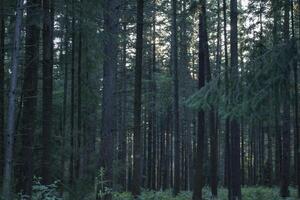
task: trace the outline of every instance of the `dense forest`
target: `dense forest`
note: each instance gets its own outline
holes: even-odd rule
[[[0,188],[0,200],[169,200],[279,200],[283,199],[294,200],[300,198],[300,157],[299,106],[300,0],[0,0]]]

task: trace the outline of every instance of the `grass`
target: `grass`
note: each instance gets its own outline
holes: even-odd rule
[[[279,195],[279,190],[278,188],[256,187],[246,187],[242,189],[242,199],[245,200],[282,200]],[[166,191],[164,192],[160,191],[156,192],[152,191],[143,191],[140,197],[140,200],[191,200],[192,198],[192,193],[190,192],[181,192],[177,197],[173,197],[171,191]],[[114,200],[131,200],[133,199],[130,193],[125,192],[123,193],[114,193]],[[218,191],[218,198],[213,200],[227,200],[227,190],[221,187]],[[210,192],[208,188],[205,188],[203,192],[203,199],[206,200],[211,200],[213,199]],[[300,199],[296,198],[297,194],[296,190],[290,187],[291,197],[284,199],[287,200],[298,200]]]

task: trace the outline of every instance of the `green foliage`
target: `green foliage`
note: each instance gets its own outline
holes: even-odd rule
[[[196,110],[202,109],[205,110],[209,110],[212,106],[216,106],[219,110],[219,114],[224,117],[238,118],[242,117],[253,118],[262,118],[265,116],[269,115],[269,109],[274,95],[274,89],[277,88],[282,92],[279,95],[279,100],[285,98],[283,91],[283,88],[291,72],[290,65],[297,57],[293,43],[295,41],[290,41],[289,43],[276,46],[269,50],[264,49],[263,52],[257,53],[258,49],[254,49],[252,54],[250,55],[251,61],[242,66],[238,66],[238,75],[231,73],[228,83],[227,83],[222,79],[223,73],[215,77],[202,88],[190,97],[186,102],[188,106]],[[228,93],[226,93],[225,84],[228,85]]]
[[[101,197],[99,198],[101,199],[107,195],[112,193],[112,188],[109,188],[106,186],[107,180],[105,180],[105,169],[101,167],[98,172],[96,178],[97,197]]]
[[[132,197],[131,193],[127,192],[118,193],[116,192],[114,193],[113,194],[113,200],[131,200],[133,199],[133,195]]]
[[[41,178],[34,177],[33,185],[32,198],[30,199],[35,200],[62,200],[62,199],[59,194],[59,185],[60,181],[56,181],[53,183],[49,185],[43,185],[41,182]],[[17,200],[25,200],[29,199],[29,197],[25,195],[21,194],[17,195]]]
[[[242,189],[243,199],[246,200],[261,200],[266,199],[275,200],[282,200],[282,199],[279,195],[279,189],[277,188],[259,187],[247,187]],[[291,188],[291,197],[285,199],[288,200],[297,200],[296,195],[297,194],[293,191],[295,190]]]
[[[279,195],[279,189],[277,188],[259,187],[246,187],[241,190],[243,191],[242,192],[243,200],[282,200]],[[192,199],[192,192],[181,192],[178,196],[174,197],[171,190],[165,191],[166,192],[160,191],[157,192],[153,191],[147,191],[149,190],[142,192],[141,197],[140,195],[139,200],[188,200]],[[113,195],[113,199],[116,200],[133,200],[133,198],[131,194],[127,192],[123,193],[114,193]],[[218,192],[219,196],[216,200],[227,200],[227,194],[228,196],[227,190],[223,188],[219,188]],[[203,199],[205,200],[209,200],[213,199],[209,189],[210,188],[206,187],[203,190]],[[296,190],[292,188],[291,189],[291,197],[286,199],[287,200],[297,200],[296,195]]]

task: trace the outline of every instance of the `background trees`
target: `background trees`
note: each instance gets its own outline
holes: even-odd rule
[[[138,197],[142,188],[154,190],[172,190],[175,196],[186,190],[192,190],[194,199],[203,199],[202,186],[211,185],[212,196],[217,197],[221,185],[229,189],[229,199],[241,199],[241,186],[281,186],[281,196],[294,195],[288,189],[299,184],[299,156],[298,99],[299,85],[298,81],[299,53],[299,3],[287,1],[211,1],[160,0],[144,1],[99,1],[75,0],[58,1],[50,0],[12,1],[2,0],[0,18],[0,143],[0,159],[3,163],[0,176],[3,181],[3,196],[9,200],[11,191],[25,195],[37,194],[31,188],[40,183],[47,185],[57,180],[60,193],[64,198],[83,199],[92,193],[96,199],[112,199],[112,191],[129,191]],[[23,30],[21,24],[22,19],[26,22]]]

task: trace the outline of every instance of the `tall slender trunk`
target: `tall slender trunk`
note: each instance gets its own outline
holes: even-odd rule
[[[283,101],[282,130],[282,160],[281,181],[281,196],[283,197],[287,197],[290,195],[289,192],[289,179],[290,173],[289,175],[290,167],[290,104],[289,106],[290,100],[290,94],[289,90],[290,82],[289,80],[290,76],[290,69],[289,65],[286,65],[284,71],[284,75],[283,94],[284,98]],[[288,43],[290,38],[289,34],[290,34],[289,28],[290,18],[289,11],[290,13],[290,4],[287,0],[284,4],[284,23],[283,27],[284,31],[283,33],[285,42]]]
[[[33,22],[32,19],[41,17],[37,14],[40,9],[41,4],[40,0],[31,0],[27,2],[26,34],[25,49],[25,62],[24,79],[23,92],[24,96],[23,103],[22,125],[21,132],[22,136],[21,165],[21,172],[20,185],[22,190],[25,195],[31,196],[32,191],[33,171],[33,150],[36,121],[37,97],[38,70],[39,64],[39,44],[40,26],[39,22]]]
[[[61,188],[61,189],[62,194],[64,189],[65,175],[65,157],[66,159],[65,151],[65,147],[67,132],[67,115],[68,87],[68,75],[69,71],[68,66],[69,56],[68,58],[69,50],[69,35],[68,37],[69,25],[68,4],[68,0],[65,0],[66,7],[65,14],[65,24],[64,43],[65,54],[64,57],[64,81],[63,100],[63,105],[62,128],[62,132],[61,151],[61,165],[62,169],[61,180],[62,181]]]
[[[174,128],[173,129],[175,146],[174,175],[174,187],[173,191],[174,195],[177,195],[180,191],[180,141],[179,136],[180,138],[179,131],[179,106],[178,85],[178,48],[177,27],[177,0],[172,0],[172,22],[171,51],[172,49],[171,56],[171,61],[173,69],[173,89],[174,89],[173,93],[174,97],[173,104],[173,124]]]
[[[121,169],[119,180],[119,184],[126,190],[126,181],[127,155],[127,104],[127,75],[127,66],[126,68],[127,60],[127,42],[126,40],[127,26],[126,22],[123,22],[123,33],[124,41],[122,41],[122,67],[121,71],[122,77],[122,98],[121,100],[122,106],[121,110],[122,114],[121,121],[120,142],[120,153],[119,158],[120,162],[124,164],[125,162],[125,166]]]
[[[134,158],[133,165],[133,175],[132,186],[131,190],[135,198],[140,194],[141,190],[140,185],[141,187],[141,166],[142,152],[141,145],[142,147],[141,134],[141,106],[142,78],[142,74],[143,52],[143,38],[144,4],[144,0],[137,0],[137,26],[136,39],[137,37],[136,44],[136,57],[135,70],[134,93],[134,147],[133,160]]]
[[[298,65],[297,61],[294,61],[293,65],[294,83],[294,111],[295,115],[294,120],[294,142],[295,140],[294,147],[294,161],[295,177],[296,183],[298,187],[298,195],[300,198],[300,147],[299,124],[298,126],[299,120],[299,115],[298,88]],[[295,23],[294,6],[294,1],[291,1],[291,5],[292,31],[292,37],[295,42]],[[300,24],[300,13],[298,9],[299,17],[298,15],[299,22]],[[298,53],[298,49],[296,45],[295,47],[297,55]],[[300,6],[300,1],[298,1],[298,6]],[[300,30],[300,25],[299,28]]]
[[[77,142],[76,155],[75,172],[76,178],[80,178],[80,171],[81,165],[80,167],[81,155],[81,139],[83,134],[82,131],[82,102],[81,86],[82,74],[82,39],[83,41],[82,32],[82,7],[83,5],[82,0],[80,0],[80,4],[81,8],[80,9],[79,24],[78,49],[78,61],[77,80],[77,95],[78,93],[77,102]]]
[[[51,176],[50,172],[50,167],[51,163],[50,156],[51,136],[52,132],[52,102],[53,80],[52,76],[53,72],[53,57],[52,59],[53,51],[53,44],[52,46],[53,40],[53,23],[51,19],[51,4],[54,4],[49,0],[43,0],[43,9],[44,13],[43,18],[43,95],[43,108],[42,133],[43,137],[42,142],[43,146],[42,155],[42,180],[44,184],[50,184]]]
[[[240,131],[238,120],[234,118],[231,121],[231,145],[230,160],[231,182],[230,187],[231,185],[231,195],[229,195],[229,200],[237,200],[241,199],[241,180],[240,157]],[[239,79],[238,74],[238,30],[237,23],[238,17],[237,0],[230,0],[230,19],[231,19],[230,23],[231,29],[230,39],[231,65],[231,78],[236,81]],[[233,103],[235,102],[230,102]]]
[[[22,23],[24,0],[17,0],[16,15],[13,41],[12,58],[12,62],[10,82],[8,100],[7,124],[4,137],[4,143],[5,147],[4,152],[4,166],[3,177],[2,194],[4,199],[8,200],[12,200],[12,182],[13,160],[13,152],[15,132],[15,128],[16,94],[18,77],[18,73],[19,57],[21,37]]]
[[[229,169],[230,169],[230,162],[229,158],[230,152],[230,128],[229,117],[225,118],[225,163],[224,168],[225,166],[224,173],[225,171],[224,181],[224,185],[227,186],[229,190],[229,194],[231,194],[229,185],[230,181],[231,173]],[[223,0],[223,20],[224,26],[223,24],[224,34],[224,42],[225,70],[225,88],[226,96],[230,95],[229,94],[229,77],[228,73],[229,69],[228,60],[228,47],[227,38],[228,40],[227,33],[227,5],[226,0]],[[227,102],[226,102],[227,104],[229,103]]]
[[[205,115],[204,110],[201,109],[198,113],[198,119],[197,142],[197,148],[195,162],[195,173],[193,193],[193,200],[202,200],[202,189],[204,185],[203,161],[204,161],[204,143],[205,121]],[[199,60],[198,83],[198,89],[200,90],[205,84],[205,72],[208,68],[207,55],[208,57],[207,51],[208,43],[207,45],[206,18],[206,0],[203,0],[201,8],[199,15],[199,49],[198,56]]]
[[[5,49],[4,51],[5,44],[4,46],[5,36],[5,17],[3,11],[4,13],[3,7],[4,9],[4,0],[0,0],[0,7],[3,9],[0,9],[0,177],[2,177],[3,173],[3,167],[4,161],[3,163],[4,157],[4,141],[3,143],[4,135],[4,117],[5,113],[4,98],[5,89],[4,82],[5,72],[4,67]]]
[[[113,143],[113,139],[115,128],[116,119],[115,118],[115,106],[116,98],[115,93],[116,87],[115,83],[117,66],[118,65],[117,61],[118,51],[117,53],[118,43],[118,33],[119,29],[118,18],[118,0],[106,0],[104,3],[104,32],[107,34],[104,41],[104,51],[103,74],[103,86],[102,121],[102,126],[100,150],[101,154],[100,160],[100,166],[104,171],[104,180],[106,181],[104,184],[104,188],[100,188],[100,190],[107,188],[112,189],[113,185],[113,162],[114,154]],[[103,197],[97,196],[96,200],[112,200],[112,194],[107,192]]]
[[[217,112],[215,108],[213,107],[209,113],[210,117],[210,141],[211,165],[211,169],[210,174],[211,172],[211,177],[210,184],[213,197],[216,198],[218,194],[218,140],[217,119]],[[217,21],[218,19],[217,26],[217,53],[216,70],[219,71],[221,59],[220,58],[220,0],[218,0],[217,5],[218,3],[217,12]],[[210,78],[213,77],[213,73],[211,68],[210,70],[210,67],[208,67],[208,71],[210,71]],[[209,54],[206,56],[209,57]],[[210,66],[210,64],[207,65]]]
[[[74,112],[75,106],[74,108],[75,96],[75,43],[76,39],[75,30],[75,7],[74,3],[75,4],[74,0],[72,0],[72,24],[71,26],[72,34],[71,38],[72,42],[71,69],[71,89],[70,108],[70,145],[71,149],[70,154],[69,173],[69,183],[72,187],[73,186],[75,179],[74,170],[75,164],[74,166],[75,152],[75,140],[74,142],[75,137],[74,130]]]
[[[282,155],[281,134],[281,128],[279,122],[280,109],[279,94],[279,86],[277,83],[274,87],[275,100],[274,105],[274,117],[275,129],[274,127],[275,135],[275,170],[275,174],[281,174],[281,159]],[[272,0],[271,3],[273,19],[274,19],[274,23],[272,32],[273,36],[273,46],[275,46],[278,42],[278,21],[280,21],[278,1],[274,0]],[[275,176],[274,178],[274,182],[279,185],[280,181],[280,176]]]

